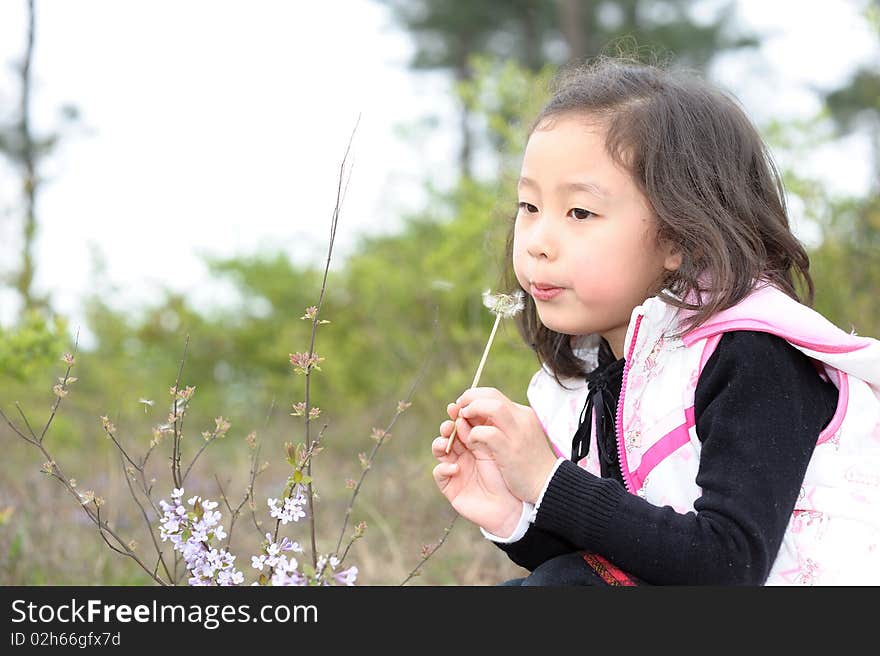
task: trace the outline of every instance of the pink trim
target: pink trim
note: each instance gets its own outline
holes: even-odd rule
[[[558,457],[564,457],[567,459],[569,457],[562,453],[555,443],[549,437],[549,433],[540,417],[537,417],[537,413],[535,413],[540,425],[552,448]]]
[[[690,441],[689,429],[695,425],[694,407],[692,406],[685,411],[686,421],[668,433],[648,449],[643,455],[638,469],[635,473],[634,477],[638,483],[639,488],[641,488],[648,474],[662,461]]]
[[[716,349],[722,335],[720,332],[719,334],[709,337],[706,341],[701,357],[699,365],[698,376],[701,375],[706,363]]]
[[[759,320],[753,319],[733,319],[726,321],[721,321],[701,326],[683,336],[682,340],[686,346],[690,346],[700,339],[714,336],[727,331],[736,330],[751,330],[769,333],[785,339],[791,343],[800,346],[822,353],[848,353],[860,350],[870,345],[870,341],[864,339],[861,343],[839,344],[833,344],[803,339],[791,334],[782,327]]]
[[[833,417],[829,424],[820,434],[817,441],[817,445],[825,442],[832,438],[841,426],[847,410],[849,391],[848,376],[844,371],[837,370],[839,395],[837,408]]]
[[[627,381],[629,370],[631,366],[633,353],[637,340],[640,325],[644,315],[639,315],[636,320],[632,339],[622,374],[621,391],[618,402],[616,422],[617,434],[617,443],[619,462],[623,480],[628,491],[633,494],[639,489],[629,468],[625,450],[625,441],[623,433],[623,412]]]

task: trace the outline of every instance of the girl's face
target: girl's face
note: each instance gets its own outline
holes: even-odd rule
[[[632,310],[653,294],[665,270],[676,270],[682,261],[670,246],[663,247],[655,241],[655,224],[648,203],[626,171],[618,167],[606,151],[604,129],[597,123],[575,116],[554,118],[549,130],[546,122],[531,134],[525,151],[518,188],[519,208],[514,228],[513,265],[519,284],[534,298],[541,323],[554,331],[568,335],[600,334],[608,341],[616,355],[621,358],[625,336]]]

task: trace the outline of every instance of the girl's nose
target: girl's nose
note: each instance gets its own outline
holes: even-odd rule
[[[557,248],[550,223],[546,218],[536,220],[530,231],[529,239],[527,251],[533,258],[552,259],[556,256]]]

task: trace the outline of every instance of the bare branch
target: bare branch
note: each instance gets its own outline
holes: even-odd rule
[[[34,445],[38,445],[38,443],[30,438],[19,430],[17,426],[4,414],[1,408],[0,411],[0,415],[9,426],[20,438],[29,443]]]
[[[351,148],[352,142],[360,120],[360,114],[352,132],[340,166],[337,188],[337,196],[331,222],[331,229],[327,255],[319,297],[314,315],[312,319],[312,328],[308,355],[310,362],[314,352],[314,348],[319,317],[325,295],[330,264],[342,202],[344,196],[342,184],[346,165]],[[314,509],[314,495],[311,480],[311,460],[306,465],[306,473],[309,478],[307,485],[307,495],[313,568],[317,566],[316,521]],[[309,450],[312,446],[310,432],[310,381],[311,367],[307,367],[305,373],[305,444]],[[276,522],[276,540],[278,527]]]
[[[124,460],[120,456],[120,463],[124,477],[132,498],[139,508],[146,525],[147,531],[152,541],[167,577],[171,580],[171,574],[166,565],[163,556],[162,551],[156,539],[152,524],[149,519],[148,515],[145,508],[137,497],[135,490],[132,484],[127,471]]]
[[[189,334],[187,334],[184,347],[174,387],[172,410],[174,421],[174,432],[171,471],[175,489],[183,487],[180,475],[180,442],[182,427],[179,423],[177,414],[178,394],[180,387],[180,381],[184,365],[189,342]]]
[[[417,576],[421,568],[445,542],[448,536],[460,515],[456,514],[446,528],[445,528],[442,536],[438,543],[427,553],[423,557],[417,565],[401,583],[400,585],[403,586],[414,577]]]

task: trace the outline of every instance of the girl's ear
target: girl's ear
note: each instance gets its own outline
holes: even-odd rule
[[[682,254],[680,249],[676,246],[669,244],[665,245],[666,253],[664,261],[664,268],[668,271],[676,271],[681,267],[682,261]]]

